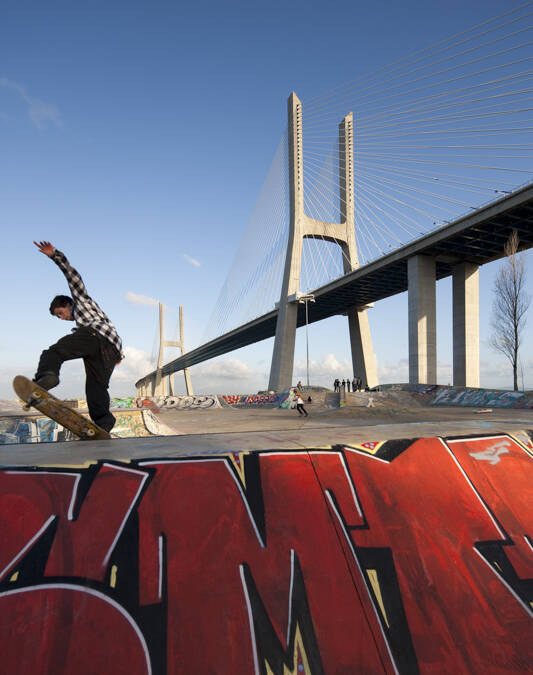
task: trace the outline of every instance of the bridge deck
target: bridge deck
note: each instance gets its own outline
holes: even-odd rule
[[[528,185],[469,214],[328,284],[313,291],[316,302],[309,304],[309,322],[312,323],[345,312],[352,307],[365,305],[408,290],[407,262],[414,255],[426,255],[436,258],[436,278],[441,279],[451,275],[453,266],[464,261],[481,265],[503,257],[504,244],[514,228],[518,231],[521,249],[527,249],[533,247],[533,183]],[[275,335],[277,315],[276,309],[187,353],[163,366],[162,372],[164,376]],[[305,311],[303,305],[299,307],[298,326],[305,325]],[[153,377],[154,371],[138,381],[137,386]]]

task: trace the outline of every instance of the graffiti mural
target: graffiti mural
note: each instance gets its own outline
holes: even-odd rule
[[[241,395],[223,395],[219,398],[226,404],[232,406],[239,404],[241,400]]]
[[[398,440],[313,450],[247,452],[121,463],[104,461],[85,469],[5,469],[0,471],[0,646],[5,673],[196,673],[282,675],[289,673],[345,673],[526,672],[533,669],[533,514],[532,447],[530,433],[473,438]]]
[[[158,420],[151,410],[147,409],[141,410],[113,410],[116,419],[116,423],[112,430],[112,435],[120,438],[139,437],[144,437],[154,435],[173,435],[180,432],[173,431],[166,425]]]
[[[35,443],[72,440],[77,437],[71,432],[47,417],[41,417],[29,415],[14,415],[12,416],[0,418],[0,444]]]
[[[251,395],[243,397],[242,404],[246,406],[277,406],[280,398],[278,394],[259,394],[255,395]]]
[[[279,405],[280,399],[280,394],[257,394],[255,395],[222,395],[220,398],[227,404],[233,407],[275,407]]]
[[[216,395],[178,396],[170,396],[143,397],[112,398],[112,408],[122,408],[126,409],[135,408],[170,409],[190,410],[193,409],[206,409],[220,406],[218,399]]]
[[[525,407],[526,397],[523,392],[507,391],[495,391],[480,389],[471,389],[459,390],[455,388],[442,388],[436,392],[430,405],[455,405],[481,407]]]
[[[136,397],[125,397],[119,398],[115,397],[111,399],[111,409],[129,409],[135,406]]]

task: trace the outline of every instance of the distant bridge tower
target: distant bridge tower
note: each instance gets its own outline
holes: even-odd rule
[[[165,347],[177,347],[181,349],[181,354],[185,353],[184,340],[183,315],[183,306],[179,305],[179,341],[169,341],[164,339],[164,318],[163,305],[159,301],[159,348],[157,368],[153,377],[148,376],[137,382],[138,394],[142,396],[150,395],[155,396],[165,396],[169,394],[174,394],[174,389],[173,382],[174,374],[170,375],[166,378],[162,378],[163,355]],[[184,375],[187,395],[193,395],[193,389],[188,368],[184,368]]]
[[[290,187],[290,227],[283,282],[279,306],[269,385],[269,390],[280,391],[291,386],[293,373],[295,341],[300,290],[300,277],[303,241],[306,237],[330,241],[340,245],[343,253],[343,268],[345,274],[359,267],[354,225],[353,127],[353,114],[349,113],[339,125],[338,147],[339,151],[339,191],[340,213],[339,223],[329,223],[316,220],[306,215],[304,209],[303,162],[302,103],[293,91],[288,100],[289,183]],[[376,363],[372,343],[366,307],[352,307],[347,314],[350,334],[353,374],[362,378],[363,384],[371,387],[378,384]]]

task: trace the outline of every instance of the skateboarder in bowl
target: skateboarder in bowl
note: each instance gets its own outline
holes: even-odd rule
[[[114,326],[106,315],[88,294],[80,275],[71,265],[64,254],[47,241],[33,242],[41,252],[53,260],[65,275],[72,297],[61,295],[55,296],[50,305],[50,314],[66,321],[75,321],[76,325],[72,332],[42,352],[34,379],[37,384],[48,390],[58,385],[60,368],[64,361],[83,358],[86,374],[86,397],[90,418],[104,430],[110,431],[116,422],[109,410],[110,400],[108,390],[109,380],[116,364],[122,360],[122,342]]]

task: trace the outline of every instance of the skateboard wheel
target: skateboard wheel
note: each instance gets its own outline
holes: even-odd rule
[[[95,435],[95,430],[91,428],[85,430],[85,435],[90,436],[92,436],[91,437]]]
[[[40,400],[41,396],[39,392],[37,391],[33,391],[31,395],[31,398],[35,400]]]

